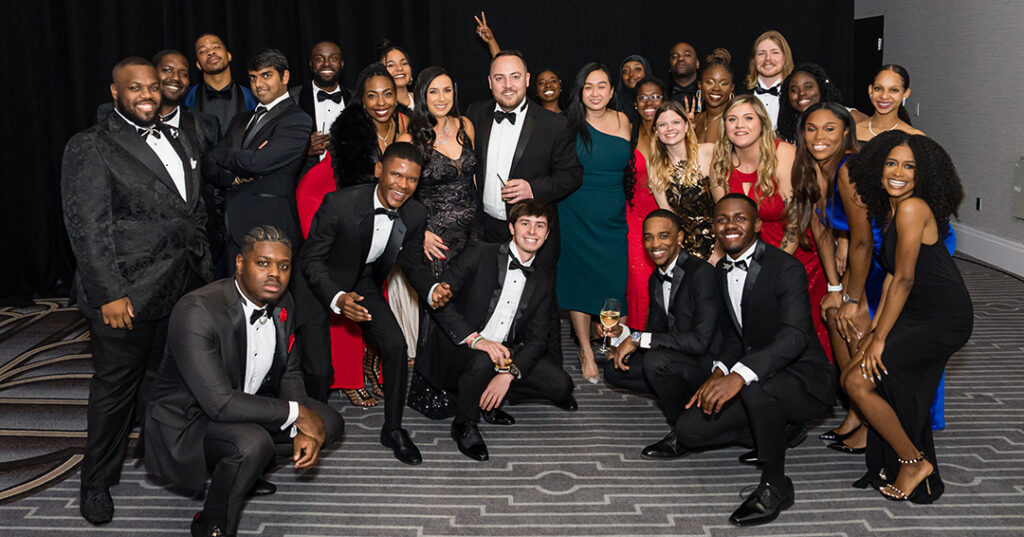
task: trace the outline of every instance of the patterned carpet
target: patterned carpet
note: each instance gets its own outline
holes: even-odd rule
[[[754,529],[734,529],[726,519],[741,500],[741,490],[757,481],[758,471],[735,462],[743,448],[725,448],[663,463],[640,459],[639,448],[662,437],[668,429],[655,401],[582,381],[571,344],[566,344],[566,365],[576,381],[580,411],[571,414],[547,405],[522,405],[508,408],[518,421],[513,427],[482,425],[492,460],[478,464],[459,454],[448,434],[448,422],[433,422],[408,409],[405,423],[423,453],[425,464],[414,468],[400,464],[376,441],[382,420],[381,406],[364,412],[335,397],[331,402],[347,420],[345,441],[324,456],[317,470],[302,474],[285,465],[269,475],[279,488],[275,495],[252,500],[245,509],[238,535],[277,537],[353,535],[370,536],[707,536],[756,535],[833,536],[1024,536],[1024,364],[1024,282],[961,258],[958,263],[971,292],[977,314],[973,339],[949,362],[947,384],[947,429],[935,435],[947,492],[936,505],[924,506],[886,502],[876,493],[848,486],[864,472],[863,459],[826,450],[814,437],[838,422],[839,413],[811,426],[810,439],[787,453],[787,471],[796,486],[797,504],[772,524]],[[40,301],[34,308],[0,311],[0,536],[87,535],[188,535],[188,521],[201,504],[149,484],[136,460],[126,460],[121,484],[111,490],[117,507],[113,523],[93,528],[79,516],[77,467],[84,442],[85,404],[90,367],[88,335],[80,316],[55,301]]]

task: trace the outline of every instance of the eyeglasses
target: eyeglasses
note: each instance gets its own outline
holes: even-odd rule
[[[657,94],[650,95],[642,95],[638,96],[637,100],[642,103],[651,102],[660,102],[664,99],[663,95]]]

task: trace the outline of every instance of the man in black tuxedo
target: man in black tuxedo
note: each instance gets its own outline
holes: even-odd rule
[[[676,436],[687,449],[734,443],[755,444],[762,473],[759,485],[730,517],[732,523],[743,526],[768,523],[793,504],[794,494],[792,481],[784,474],[784,459],[789,427],[786,422],[803,422],[828,412],[834,397],[835,372],[814,332],[805,269],[797,259],[757,238],[761,226],[755,202],[743,194],[727,194],[714,207],[713,230],[726,255],[716,266],[729,320],[723,323],[723,349],[715,361],[714,371],[688,402],[676,425]]]
[[[310,136],[307,154],[300,175],[302,175],[325,157],[330,138],[329,131],[334,122],[352,98],[352,92],[340,84],[344,66],[344,59],[340,47],[335,43],[328,41],[322,41],[313,46],[310,55],[309,67],[313,75],[312,81],[290,89],[289,93],[294,101],[314,120],[314,131]]]
[[[199,36],[195,42],[196,66],[202,74],[202,83],[198,83],[190,87],[183,103],[189,107],[217,117],[221,131],[218,135],[222,137],[227,134],[230,123],[235,115],[252,110],[259,104],[251,91],[243,85],[233,81],[230,65],[232,57],[221,38],[214,34],[207,33]]]
[[[545,246],[538,253],[538,267],[555,277],[560,241],[557,220],[557,203],[582,185],[582,167],[576,155],[575,136],[563,117],[529,101],[525,97],[530,78],[524,57],[518,51],[500,51],[492,58],[488,79],[493,99],[472,105],[466,113],[475,126],[475,147],[482,171],[477,182],[482,211],[481,217],[485,241],[505,244],[510,238],[507,215],[512,205],[524,199],[539,199],[551,208],[550,235]],[[560,328],[557,313],[557,301],[552,301],[554,313],[548,337],[548,356],[556,363],[561,364]]]
[[[657,209],[645,216],[643,227],[644,246],[658,268],[649,278],[650,307],[645,332],[631,332],[621,324],[605,332],[616,335],[615,346],[604,366],[604,377],[610,384],[639,392],[656,394],[673,429],[664,439],[643,449],[640,455],[654,459],[676,458],[686,453],[675,436],[674,427],[688,400],[710,374],[712,357],[721,351],[720,321],[724,320],[724,308],[715,271],[712,265],[680,248],[683,234],[678,217],[669,210]]]
[[[145,408],[145,380],[153,377],[162,355],[170,310],[181,295],[213,278],[205,230],[206,217],[200,194],[200,177],[195,154],[156,119],[161,100],[161,87],[154,66],[143,58],[129,57],[114,66],[111,93],[116,105],[102,122],[72,137],[65,149],[62,166],[62,199],[66,226],[77,263],[73,294],[87,320],[92,344],[94,373],[90,384],[87,443],[82,468],[81,513],[93,525],[111,521],[114,506],[108,488],[118,483],[128,435],[133,427],[133,415]]]
[[[297,356],[291,352],[294,339],[293,302],[286,292],[292,269],[292,252],[286,236],[271,225],[250,229],[235,260],[235,277],[216,281],[183,297],[171,313],[166,354],[154,386],[145,429],[148,451],[144,464],[155,481],[177,487],[190,494],[202,493],[208,473],[211,477],[202,512],[193,517],[191,535],[209,537],[235,534],[245,496],[272,494],[277,488],[258,477],[272,463],[275,455],[291,455],[295,469],[306,469],[315,466],[321,447],[337,441],[345,425],[339,413],[325,404],[306,398]]]
[[[426,211],[422,204],[411,199],[418,183],[423,160],[417,149],[411,143],[395,142],[388,147],[375,167],[376,184],[359,185],[328,193],[314,217],[302,255],[301,265],[312,289],[321,304],[359,324],[364,334],[378,345],[382,359],[383,387],[386,393],[384,422],[380,437],[382,445],[392,448],[397,459],[407,464],[420,464],[423,458],[406,431],[401,426],[408,374],[406,342],[400,327],[382,293],[389,272],[401,255],[403,259],[403,269],[415,289],[430,288],[433,281],[430,271],[423,269],[423,240],[426,223]],[[437,286],[429,301],[437,307],[446,302],[446,286]]]
[[[573,384],[567,373],[558,365],[543,359],[547,346],[546,339],[553,311],[554,279],[545,271],[536,269],[536,254],[548,238],[551,211],[543,202],[529,198],[514,205],[509,213],[511,241],[501,244],[480,242],[470,246],[452,262],[438,280],[448,284],[453,295],[452,303],[432,312],[445,335],[438,334],[440,352],[427,354],[420,368],[432,384],[457,391],[458,409],[450,430],[460,452],[480,462],[490,457],[477,425],[482,411],[487,422],[510,426],[515,419],[498,408],[502,401],[549,400],[565,410],[575,410],[577,406],[572,396]]]

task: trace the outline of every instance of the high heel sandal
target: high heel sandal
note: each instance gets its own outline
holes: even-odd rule
[[[380,402],[362,387],[358,389],[340,389],[339,392],[343,395],[347,397],[354,406],[364,409],[375,406]]]
[[[381,360],[378,353],[368,348],[363,360],[363,374],[370,384],[373,395],[377,397],[384,398],[385,394],[379,382],[381,367]]]
[[[891,483],[886,484],[879,488],[879,492],[887,499],[891,501],[908,501],[918,504],[928,504],[933,502],[941,496],[944,490],[944,485],[933,465],[933,471],[919,483],[909,495]],[[912,459],[906,460],[898,458],[897,460],[901,465],[908,464],[917,464],[927,461],[926,457],[923,453],[919,452],[919,457]],[[887,489],[896,493],[896,495],[885,493]]]
[[[836,427],[826,432],[819,435],[820,440],[831,443],[834,442],[842,442],[858,431],[863,425],[856,426],[847,433],[837,433]]]
[[[578,360],[580,361],[581,369],[581,373],[583,372],[584,360],[585,358],[581,348],[577,353]],[[597,384],[599,381],[599,377],[600,376],[596,375],[592,377],[588,377],[584,375],[584,379],[592,384]],[[595,368],[596,366],[596,358],[595,360]]]

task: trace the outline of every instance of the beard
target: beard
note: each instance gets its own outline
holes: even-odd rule
[[[334,75],[328,78],[324,78],[320,76],[318,72],[314,72],[313,75],[314,81],[317,86],[322,88],[334,86],[340,80],[341,72],[340,70],[336,70]]]
[[[142,127],[147,127],[155,123],[159,115],[160,101],[151,101],[155,103],[153,115],[147,119],[140,116],[130,104],[119,97],[115,102],[115,107],[120,113],[131,121]],[[142,102],[142,100],[138,100],[137,102]]]

